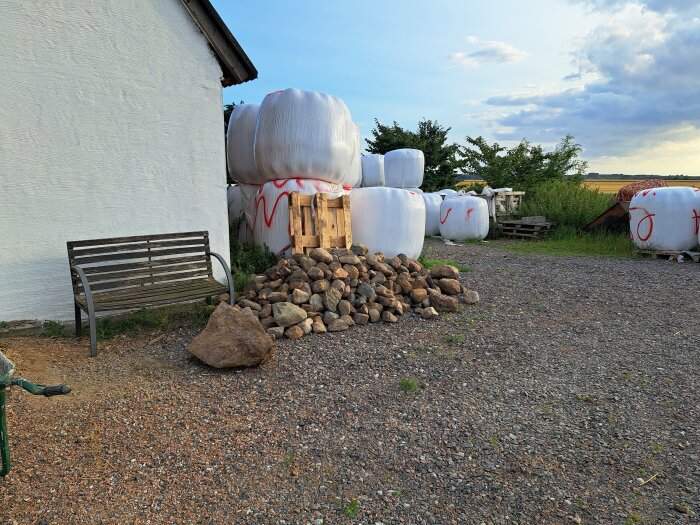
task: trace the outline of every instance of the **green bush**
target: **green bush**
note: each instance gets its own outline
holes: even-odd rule
[[[562,226],[569,226],[575,228],[581,228],[587,224],[610,206],[612,202],[611,196],[594,189],[587,188],[575,182],[552,180],[537,185],[529,192],[525,196],[521,210],[521,214],[525,216],[539,215],[544,216],[550,221],[555,222]]]
[[[267,247],[251,246],[238,242],[234,229],[230,233],[230,250],[231,270],[234,277],[234,285],[237,292],[242,290],[249,281],[251,274],[261,273],[273,266],[277,263],[277,258]]]

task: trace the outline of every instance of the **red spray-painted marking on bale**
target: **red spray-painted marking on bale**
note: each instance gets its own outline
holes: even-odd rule
[[[474,208],[468,208],[466,212],[466,218],[467,222],[469,220],[471,215],[474,210]]]
[[[653,231],[653,225],[654,227],[653,218],[656,215],[641,207],[632,207],[628,209],[631,211],[640,210],[646,214],[645,216],[640,219],[637,225],[636,230],[638,239],[642,242],[647,241],[650,237]],[[640,229],[642,222],[646,221],[648,219],[649,223],[648,231],[646,236],[642,236],[640,233]]]
[[[448,208],[447,212],[444,218],[441,218],[440,221],[441,224],[445,224],[446,221],[449,215],[452,210],[452,208]]]
[[[256,211],[255,222],[257,222],[259,204],[262,202],[263,208],[263,216],[266,227],[270,228],[273,219],[276,211],[277,206],[282,198],[287,196],[292,192],[286,191],[280,193],[276,199],[271,212],[270,216],[268,218],[267,211],[267,201],[264,194],[256,199],[255,208],[256,206]]]
[[[694,234],[697,235],[700,231],[700,215],[698,214],[698,210],[694,209],[693,210],[694,214],[692,218],[694,221]]]

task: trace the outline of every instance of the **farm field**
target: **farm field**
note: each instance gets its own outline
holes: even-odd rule
[[[584,185],[589,188],[597,189],[605,193],[615,194],[622,187],[642,179],[629,179],[625,180],[621,179],[592,179],[584,181]],[[670,186],[687,186],[700,188],[700,180],[666,180],[666,183]],[[483,180],[470,180],[468,181],[461,181],[455,185],[458,187],[464,187],[476,184],[483,185],[487,183]]]
[[[597,180],[593,179],[584,181],[584,185],[589,188],[597,189],[605,193],[609,193],[614,194],[622,187],[637,181],[638,180],[611,180],[601,179]],[[687,186],[700,188],[700,180],[664,180],[670,186]]]

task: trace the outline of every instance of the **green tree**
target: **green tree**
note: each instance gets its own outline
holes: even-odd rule
[[[226,133],[230,116],[234,108],[238,105],[245,104],[241,101],[238,103],[233,102],[229,104],[225,104],[223,107],[224,119],[224,132]]]
[[[404,129],[394,121],[392,125],[384,125],[375,118],[375,127],[371,132],[374,139],[365,139],[367,143],[367,151],[371,153],[384,154],[394,149],[407,148],[418,149],[424,152],[425,160],[425,173],[422,188],[426,191],[434,191],[453,186],[457,181],[459,171],[464,165],[464,161],[458,158],[460,147],[457,143],[448,143],[447,138],[450,128],[445,128],[436,121],[424,119],[418,123],[418,129],[415,131]]]
[[[465,171],[470,175],[485,180],[491,187],[513,187],[514,189],[528,191],[540,183],[553,180],[564,180],[578,183],[582,182],[588,166],[587,162],[577,158],[582,149],[574,140],[572,136],[568,135],[560,141],[553,151],[546,152],[540,145],[534,145],[524,139],[517,145],[509,149],[496,143],[490,145],[480,136],[476,138],[466,137],[467,145],[460,151],[465,162]]]

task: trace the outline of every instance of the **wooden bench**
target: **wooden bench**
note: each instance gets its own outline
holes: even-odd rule
[[[87,313],[89,320],[91,355],[96,356],[96,335],[95,312],[124,310],[171,304],[201,299],[210,301],[211,297],[223,293],[229,293],[229,304],[234,304],[234,284],[230,270],[222,256],[210,251],[208,231],[191,232],[73,241],[67,243],[68,257],[74,296],[76,337],[82,336],[81,310]],[[216,258],[223,267],[227,277],[227,284],[223,285],[213,278],[211,257]]]

